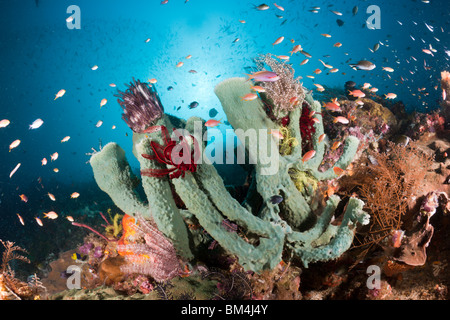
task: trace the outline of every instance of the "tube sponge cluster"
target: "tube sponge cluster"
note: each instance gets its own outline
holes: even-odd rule
[[[278,154],[271,160],[277,162],[268,164],[256,156],[250,189],[244,202],[240,203],[230,195],[214,166],[206,161],[198,165],[196,172],[186,172],[185,178],[170,179],[166,177],[142,177],[142,183],[147,199],[143,202],[134,190],[133,176],[123,151],[117,144],[111,143],[93,155],[90,161],[95,179],[102,190],[108,193],[117,206],[131,217],[137,214],[154,221],[158,229],[173,242],[178,255],[187,260],[193,259],[196,249],[186,222],[187,217],[194,218],[223,249],[237,257],[239,262],[246,270],[259,271],[276,268],[286,250],[301,260],[306,267],[312,262],[336,259],[351,246],[356,224],[367,224],[369,216],[362,210],[364,203],[356,198],[349,198],[341,224],[337,226],[330,224],[340,200],[338,196],[330,196],[321,215],[316,215],[311,208],[309,197],[299,191],[291,176],[292,171],[301,172],[317,181],[336,178],[336,173],[331,169],[321,173],[318,169],[325,153],[325,145],[318,142],[318,138],[323,132],[320,104],[307,95],[305,99],[310,109],[316,111],[319,120],[316,124],[311,144],[316,151],[315,157],[306,162],[302,161],[302,139],[299,125],[302,112],[301,106],[289,112],[289,123],[287,129],[298,143],[292,145],[289,154],[280,154],[276,143],[254,145],[255,152],[265,151],[269,154]],[[249,154],[251,150],[245,143],[245,137],[238,134],[247,130],[279,130],[281,126],[269,118],[265,112],[263,103],[259,98],[252,101],[242,101],[241,97],[250,92],[252,83],[243,78],[233,78],[224,81],[215,88],[215,92],[221,103],[228,120]],[[140,134],[139,128],[163,125],[171,132],[175,124],[193,134],[197,141],[203,141],[202,136],[195,136],[194,129],[194,122],[203,120],[193,117],[184,122],[161,113],[161,117],[138,127],[133,136],[133,153],[140,162],[141,170],[152,169],[164,169],[166,165],[143,158],[142,154],[151,154],[150,142],[163,143],[160,132]],[[355,156],[359,140],[350,136],[345,142],[344,152],[336,165],[345,170]],[[223,227],[224,219],[235,224],[250,237],[244,237]],[[174,193],[182,200],[186,209],[177,208]],[[281,204],[270,201],[274,195],[283,195]],[[274,166],[278,169],[272,173],[269,166]],[[271,139],[275,138],[266,134]]]

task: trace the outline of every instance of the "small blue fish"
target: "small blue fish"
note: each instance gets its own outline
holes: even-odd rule
[[[273,204],[278,204],[282,202],[284,200],[282,196],[276,195],[275,195],[270,198],[270,202]]]

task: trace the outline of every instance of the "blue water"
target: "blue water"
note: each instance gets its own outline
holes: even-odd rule
[[[195,115],[208,120],[210,108],[218,111],[215,119],[227,120],[213,91],[214,86],[226,78],[244,75],[246,67],[253,66],[252,59],[260,54],[288,55],[294,45],[299,44],[313,56],[306,65],[299,65],[306,57],[299,53],[293,56],[290,61],[308,89],[315,89],[313,82],[342,89],[346,81],[352,80],[361,85],[367,81],[379,89],[379,95],[395,92],[409,111],[427,112],[437,108],[440,97],[439,80],[441,71],[449,68],[449,7],[447,0],[413,1],[276,1],[286,9],[282,12],[269,1],[270,10],[258,11],[253,7],[260,2],[244,0],[189,0],[171,0],[162,6],[159,1],[77,0],[1,0],[0,5],[0,73],[1,119],[10,119],[11,125],[0,129],[0,239],[16,241],[40,241],[50,225],[67,221],[46,221],[43,229],[35,223],[34,216],[42,217],[42,212],[66,210],[86,205],[105,196],[95,186],[86,153],[113,140],[123,147],[134,170],[138,172],[138,165],[131,153],[131,131],[121,119],[121,109],[113,95],[134,77],[143,81],[156,77],[156,85],[166,112],[185,119]],[[68,29],[66,19],[70,14],[66,13],[67,7],[74,4],[81,9],[80,29]],[[380,7],[380,29],[372,30],[365,25],[370,15],[366,11],[371,4]],[[355,71],[347,65],[362,59],[370,60],[378,66],[372,71]],[[315,80],[307,78],[317,68],[324,69],[318,58],[340,70],[336,73],[315,75]],[[39,117],[45,122],[39,129],[29,130],[29,125]],[[19,138],[22,143],[9,153],[9,144]],[[433,57],[423,52],[430,44],[436,51]],[[67,92],[61,99],[53,100],[60,88]],[[23,215],[27,230],[19,223],[16,213]],[[22,165],[10,180],[9,175],[18,162]],[[282,35],[286,39],[276,47],[271,44]],[[70,199],[69,195],[76,191],[82,194],[77,200]],[[187,105],[196,100],[200,105],[191,111]],[[49,156],[58,151],[59,159],[51,163]],[[374,53],[368,49],[380,42],[380,49]],[[26,194],[29,199],[27,203],[20,201],[19,194]],[[394,73],[383,71],[381,67],[393,67]],[[50,161],[45,167],[40,164],[43,157]],[[49,191],[57,197],[52,202],[47,195]],[[321,7],[318,13],[308,11],[315,6]],[[426,88],[427,95],[420,94],[417,88]],[[107,104],[100,109],[101,99],[108,99]],[[352,15],[352,9],[358,5],[358,14]],[[60,143],[65,136],[71,137],[68,142]],[[344,44],[340,48],[332,47],[337,42]],[[179,61],[185,62],[181,68],[175,67]],[[99,120],[103,121],[102,127],[95,127]],[[344,25],[338,26],[337,19],[344,21]],[[424,60],[431,69],[424,70]],[[433,27],[433,32],[426,27],[425,23]],[[342,12],[341,17],[330,10]],[[331,34],[331,39],[320,34]],[[118,88],[109,87],[113,82]],[[98,64],[96,71],[90,69]]]

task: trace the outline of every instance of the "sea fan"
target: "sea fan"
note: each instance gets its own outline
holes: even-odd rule
[[[155,88],[147,83],[143,83],[133,78],[133,81],[127,86],[128,88],[125,92],[119,91],[115,96],[119,98],[118,101],[124,111],[122,118],[135,133],[142,133],[147,127],[152,125],[157,120],[161,118],[164,113],[163,107]]]
[[[118,250],[124,252],[132,253],[125,256],[127,263],[121,269],[122,272],[129,274],[141,274],[150,276],[159,282],[168,280],[181,274],[182,270],[173,245],[150,221],[146,220],[138,215],[138,223],[136,229],[137,236],[141,236],[145,241],[145,243],[138,243],[123,245],[118,245]]]

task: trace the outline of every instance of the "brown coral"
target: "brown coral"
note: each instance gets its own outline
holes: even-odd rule
[[[420,151],[414,143],[410,142],[407,146],[391,143],[387,146],[391,149],[385,153],[380,153],[369,151],[365,157],[361,158],[354,168],[354,175],[342,178],[341,185],[349,194],[355,192],[365,201],[365,208],[371,216],[371,223],[365,233],[361,236],[355,236],[354,248],[365,248],[362,254],[363,257],[373,245],[380,244],[382,240],[387,238],[395,230],[399,230],[402,226],[402,216],[408,212],[408,200],[417,195],[422,182],[432,162],[432,158]]]

